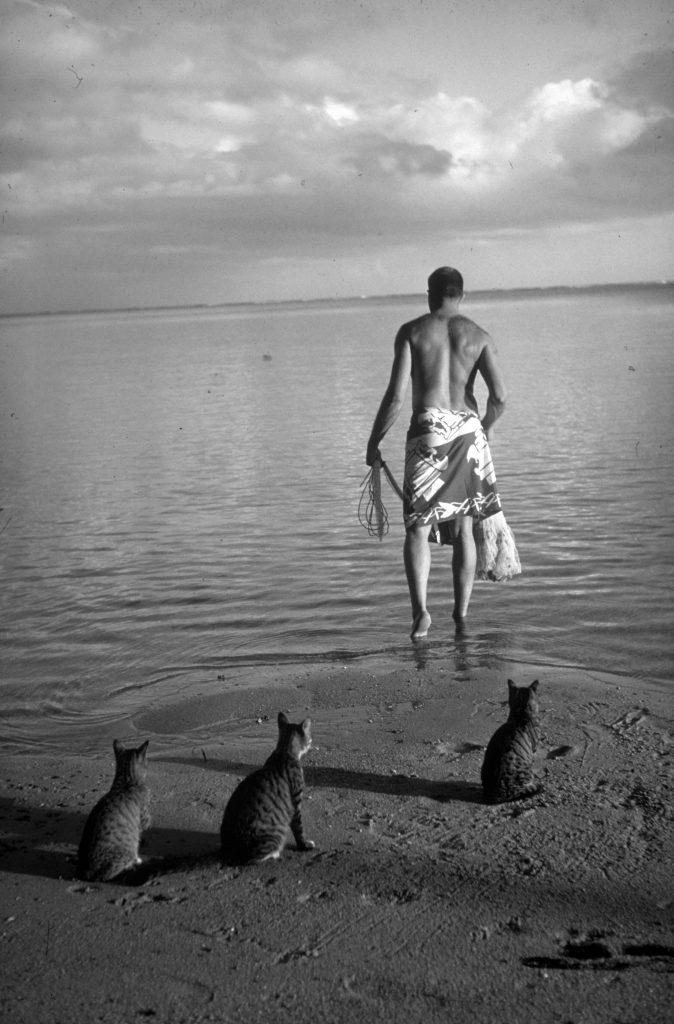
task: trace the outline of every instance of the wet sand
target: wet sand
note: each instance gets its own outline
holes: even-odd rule
[[[433,663],[395,667],[373,658],[352,664],[241,670],[222,693],[138,714],[123,740],[150,738],[149,772],[154,822],[142,849],[150,865],[134,883],[87,884],[73,879],[73,859],[86,816],[112,778],[113,754],[107,742],[96,759],[43,752],[2,758],[1,927],[4,1019],[13,1024],[117,1022],[348,1022],[360,1017],[383,1022],[665,1022],[671,1013],[674,932],[672,872],[672,702],[666,688],[573,669],[497,662],[456,673]],[[276,713],[283,708],[293,720],[312,717],[315,748],[306,757],[305,831],[317,849],[301,854],[289,846],[280,861],[247,868],[222,867],[218,858],[218,831],[226,799],[242,776],[260,765],[275,744]],[[485,744],[506,715],[507,677],[521,685],[539,677],[542,724],[537,770],[545,791],[528,801],[494,807],[483,804],[478,775]]]

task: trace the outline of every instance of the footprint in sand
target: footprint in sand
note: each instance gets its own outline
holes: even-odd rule
[[[560,746],[548,749],[545,755],[545,759],[555,759],[568,756],[572,756],[580,753],[581,751],[578,746],[566,745],[560,745]]]
[[[617,952],[601,933],[585,937],[573,937],[566,942],[561,951],[562,956],[535,956],[522,958],[522,963],[526,966],[548,969],[575,970],[583,969],[613,971],[620,971],[637,967],[646,967],[650,969],[671,972],[674,961],[674,947],[654,942],[634,943],[622,945],[621,949]]]
[[[630,729],[638,727],[648,716],[649,712],[647,708],[635,708],[625,713],[610,725],[610,728],[616,732],[622,734],[626,732]]]
[[[471,741],[448,742],[437,740],[434,746],[438,754],[445,756],[455,755],[458,757],[469,753],[473,751],[483,751],[485,748],[484,744]]]

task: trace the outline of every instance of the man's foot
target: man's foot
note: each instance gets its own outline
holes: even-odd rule
[[[461,634],[465,632],[467,620],[465,616],[458,615],[457,612],[453,612],[452,617],[455,623],[455,631],[457,634]]]
[[[414,621],[411,636],[412,641],[426,637],[432,621],[429,613],[425,610],[417,615]]]

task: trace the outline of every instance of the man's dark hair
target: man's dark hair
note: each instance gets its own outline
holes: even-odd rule
[[[463,295],[463,277],[459,271],[451,267],[446,266],[435,269],[428,279],[428,288],[429,304],[433,310],[440,306],[444,297],[459,298]]]

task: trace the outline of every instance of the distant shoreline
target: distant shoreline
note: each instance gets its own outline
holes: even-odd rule
[[[105,314],[143,313],[200,310],[256,311],[271,308],[295,309],[324,308],[347,305],[377,306],[400,302],[425,301],[424,293],[405,293],[384,295],[329,297],[310,299],[271,300],[263,302],[248,301],[213,303],[203,303],[74,309],[28,312],[0,313],[0,319],[8,319]],[[467,298],[481,300],[499,298],[509,299],[590,294],[608,294],[620,291],[673,289],[674,281],[651,281],[596,284],[584,286],[562,285],[508,289],[491,289],[467,291]]]

